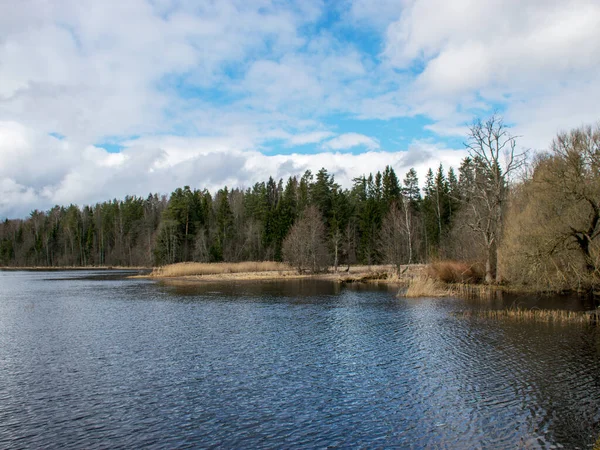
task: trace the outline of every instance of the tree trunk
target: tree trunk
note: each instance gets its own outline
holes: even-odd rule
[[[588,236],[582,233],[579,235],[575,235],[575,238],[583,255],[585,263],[586,270],[588,275],[593,275],[596,270],[595,262],[591,254],[590,249],[590,240]]]
[[[486,284],[490,284],[493,282],[494,278],[492,273],[491,260],[491,256],[488,251],[488,255],[486,261],[485,268],[486,272],[485,279]]]
[[[504,219],[502,205],[501,201],[498,207],[497,220],[497,234],[498,238],[495,242],[502,242],[503,232],[503,217]],[[498,249],[499,245],[496,245],[495,252],[494,250],[496,267],[495,281],[498,285],[501,283],[502,279],[500,267],[500,262],[498,256]]]
[[[334,270],[336,274],[338,271],[338,245],[337,240],[334,245]]]
[[[408,245],[409,256],[408,260],[408,264],[412,263],[412,223],[410,215],[407,204],[404,205],[405,221],[406,229],[407,233]]]
[[[487,250],[486,260],[485,267],[485,280],[486,284],[492,284],[495,279],[493,270],[495,261],[495,247],[493,241],[488,241],[487,246],[486,244]]]

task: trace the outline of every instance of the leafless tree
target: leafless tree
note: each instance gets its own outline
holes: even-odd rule
[[[381,251],[387,263],[394,264],[399,273],[402,264],[409,264],[413,262],[413,251],[416,232],[415,219],[408,200],[402,197],[402,209],[394,202],[383,221],[379,241]]]
[[[197,233],[195,241],[194,246],[193,260],[200,262],[210,262],[210,243],[205,229],[201,228]]]
[[[507,254],[512,269],[512,276],[527,282],[543,281],[547,286],[558,289],[570,288],[585,289],[600,285],[600,123],[593,127],[583,127],[558,135],[553,142],[549,153],[538,157],[533,166],[532,176],[515,191],[507,227]]]
[[[403,215],[395,202],[391,207],[387,215],[383,218],[379,241],[380,248],[385,261],[396,266],[397,272],[400,272],[400,268],[406,254],[405,247],[405,241],[403,221]]]
[[[465,145],[475,164],[475,179],[471,187],[471,192],[467,192],[469,215],[467,225],[482,238],[486,249],[486,257],[485,266],[486,270],[485,281],[490,284],[495,280],[500,282],[501,274],[497,267],[497,249],[501,240],[508,186],[510,179],[525,162],[527,152],[519,152],[516,148],[516,137],[511,135],[501,116],[495,114],[484,121],[478,119],[471,125]]]
[[[343,232],[337,227],[331,232],[330,241],[331,245],[333,249],[333,260],[334,270],[337,274],[338,271],[339,259],[340,250],[343,242]]]
[[[327,252],[327,248],[325,238],[325,229],[320,211],[316,206],[308,206],[301,216],[292,227],[283,243],[282,249],[284,261],[297,268],[299,272],[308,271],[313,273],[317,273],[326,269],[328,265],[329,256]]]

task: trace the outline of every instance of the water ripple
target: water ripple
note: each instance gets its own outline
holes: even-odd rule
[[[96,279],[90,276],[76,281],[67,276],[13,273],[0,276],[0,448],[200,448],[356,447],[361,448],[587,448],[600,433],[600,340],[595,330],[534,324],[470,321],[452,316],[458,301],[433,299],[397,300],[390,291],[347,291],[328,284],[297,283],[237,286],[211,286],[208,291],[157,286],[142,280]]]

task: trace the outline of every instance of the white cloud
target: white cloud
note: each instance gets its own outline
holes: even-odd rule
[[[298,26],[316,14],[304,16],[266,2],[208,1],[190,3],[160,2],[156,7],[144,0],[109,0],[101,2],[90,0],[67,0],[59,2],[47,2],[43,0],[29,0],[17,3],[0,3],[0,120],[15,120],[48,132],[55,131],[83,143],[94,142],[104,137],[165,131],[188,117],[173,113],[172,107],[179,108],[165,77],[184,77],[187,82],[202,88],[221,83],[228,64],[244,61],[247,56],[268,52],[274,57],[303,44],[296,32]]]
[[[547,145],[555,131],[554,122],[562,122],[564,127],[575,126],[572,116],[587,122],[597,120],[598,112],[585,108],[585,115],[574,100],[580,98],[582,91],[588,90],[588,95],[593,95],[600,81],[600,2],[589,0],[572,0],[561,2],[507,0],[476,1],[412,0],[407,2],[400,18],[388,26],[383,55],[393,67],[416,72],[414,80],[406,90],[404,100],[413,114],[423,114],[445,123],[429,128],[446,132],[465,123],[465,115],[485,114],[498,105],[505,109],[507,121],[516,123],[521,131],[529,128],[528,122],[544,117],[550,122],[547,127],[539,127],[535,137],[538,147]]]
[[[153,144],[153,139],[129,143],[123,152],[114,155],[101,148],[91,146],[75,151],[69,140],[59,140],[47,135],[42,135],[28,128],[11,124],[0,124],[0,158],[6,162],[11,149],[18,145],[19,155],[28,155],[28,161],[35,160],[38,168],[51,167],[55,160],[63,161],[60,170],[50,170],[32,177],[30,169],[24,165],[0,166],[0,219],[7,217],[24,217],[33,209],[48,209],[56,204],[91,204],[113,198],[122,198],[125,194],[145,196],[151,192],[168,193],[184,185],[215,191],[225,185],[232,187],[248,187],[271,176],[278,178],[300,175],[308,168],[314,172],[325,166],[345,187],[351,187],[353,177],[382,169],[391,164],[401,177],[411,167],[415,167],[422,178],[428,167],[434,167],[441,162],[447,167],[451,165],[457,166],[464,153],[427,142],[414,141],[406,151],[390,152],[372,150],[358,154],[327,152],[312,154],[266,155],[255,149],[228,139],[210,141],[165,135]],[[9,162],[18,161],[16,157]]]
[[[392,164],[399,169],[435,167],[439,162],[456,165],[463,154],[432,140],[419,140],[417,135],[405,137],[411,144],[401,152],[390,152],[389,143],[365,122],[358,133],[337,134],[339,117],[350,122],[355,119],[383,120],[420,116],[434,122],[423,127],[441,138],[466,135],[465,125],[477,114],[484,115],[499,106],[526,147],[545,148],[557,131],[599,120],[597,100],[600,96],[600,3],[596,0],[568,0],[564,2],[505,0],[348,0],[337,3],[309,0],[285,2],[262,0],[181,1],[177,0],[64,0],[59,2],[26,0],[0,3],[0,215],[24,215],[31,209],[73,202],[83,204],[131,194],[166,193],[183,184],[211,188],[252,184],[271,175],[286,176],[325,167],[347,182],[356,176]],[[275,152],[313,143],[322,153],[279,155]],[[334,8],[344,22],[322,26],[326,8]],[[373,41],[351,41],[348,26],[373,37]],[[115,142],[125,145],[121,154],[108,153],[99,142]],[[60,133],[65,139],[52,138],[49,133]],[[348,154],[351,148],[365,153]]]
[[[292,146],[297,146],[302,145],[319,143],[328,138],[336,135],[334,133],[327,131],[316,131],[314,132],[299,134],[292,136],[288,139],[288,143]]]
[[[406,2],[402,0],[355,0],[350,3],[347,14],[349,19],[359,23],[371,25],[376,28],[384,26],[398,19]]]
[[[326,142],[321,146],[325,149],[336,150],[349,150],[353,148],[361,146],[371,150],[379,149],[379,144],[377,140],[362,134],[356,133],[344,133]]]

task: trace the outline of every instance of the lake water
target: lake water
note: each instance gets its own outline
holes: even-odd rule
[[[590,448],[600,433],[600,336],[594,328],[477,321],[453,316],[453,310],[483,306],[452,299],[397,299],[390,289],[350,289],[322,282],[212,284],[200,287],[175,287],[92,272],[0,272],[0,448],[290,448],[356,447],[365,448]],[[574,300],[567,307],[582,308]],[[541,300],[521,299],[524,304]]]

